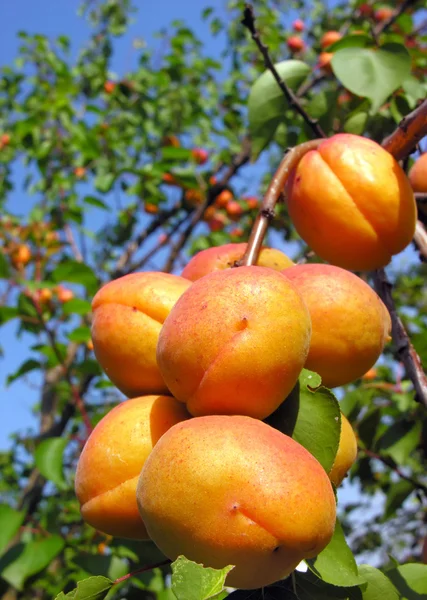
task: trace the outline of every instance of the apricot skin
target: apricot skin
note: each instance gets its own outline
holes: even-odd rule
[[[328,543],[334,531],[336,510],[332,487],[327,475],[316,459],[304,448],[292,439],[258,420],[240,416],[214,416],[192,419],[171,428],[157,444],[144,466],[138,483],[137,494],[138,506],[150,536],[163,553],[173,560],[181,554],[194,561],[216,569],[235,564],[226,581],[226,585],[246,589],[263,587],[289,574],[303,558],[315,557]]]
[[[414,192],[425,193],[427,192],[427,154],[422,154],[416,161],[411,168],[409,172],[409,179]]]
[[[304,365],[309,347],[311,326],[308,311],[300,295],[286,277],[277,271],[262,267],[241,267],[212,273],[195,282],[180,298],[163,325],[157,346],[157,361],[167,386],[178,400],[185,402],[190,413],[194,416],[213,414],[240,414],[262,419],[272,413],[292,389]]]
[[[321,374],[323,386],[334,387],[349,383],[362,376],[374,365],[381,353],[385,343],[389,338],[391,323],[389,314],[384,304],[372,288],[356,275],[338,267],[322,264],[297,265],[284,271],[284,275],[291,280],[302,296],[309,310],[312,323],[312,335],[308,357],[305,367]]]
[[[190,417],[183,405],[170,396],[144,396],[125,401],[113,409],[98,423],[86,443],[79,459],[76,474],[75,486],[76,494],[80,503],[83,519],[98,530],[114,536],[139,539],[148,539],[148,535],[137,508],[135,493],[138,479],[143,465],[154,446],[163,434],[173,425]]]
[[[310,151],[301,160],[291,174],[287,188],[289,214],[298,233],[319,257],[333,264],[351,270],[372,270],[384,266],[410,243],[415,230],[417,211],[413,193],[407,177],[395,159],[376,143],[368,139],[349,134],[338,134],[321,143],[317,150]]]
[[[164,273],[146,272],[128,275],[115,280],[102,287],[95,296],[92,303],[93,317],[91,333],[96,358],[109,378],[123,393],[129,397],[147,394],[163,394],[169,392],[160,374],[156,360],[156,346],[161,326],[178,298],[190,285],[189,281],[181,277]]]
[[[182,272],[181,276],[192,281],[195,281],[211,272],[231,268],[236,262],[242,258],[247,246],[246,243],[232,243],[209,248],[198,253],[191,259]],[[267,267],[280,271],[295,264],[286,255],[278,250],[269,248],[262,248],[257,264],[258,266]]]
[[[341,413],[341,429],[339,445],[332,469],[329,473],[329,477],[333,484],[337,487],[341,484],[347,473],[357,458],[357,440],[351,425],[345,415]]]

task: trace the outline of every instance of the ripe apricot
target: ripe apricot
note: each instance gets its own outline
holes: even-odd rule
[[[340,32],[336,31],[327,31],[322,37],[320,41],[320,45],[322,49],[326,49],[329,46],[338,41],[342,38],[342,34]]]
[[[199,189],[190,189],[185,192],[185,200],[186,200],[188,204],[195,207],[200,205],[204,200],[204,193]]]
[[[357,440],[351,425],[345,415],[341,413],[341,430],[338,450],[331,470],[329,473],[329,477],[332,482],[337,487],[340,485],[349,470],[354,463],[357,456]]]
[[[56,289],[56,294],[59,302],[64,303],[74,298],[74,294],[73,291],[61,285],[58,285]]]
[[[296,52],[303,51],[305,48],[305,43],[303,39],[298,36],[290,36],[287,40],[287,45],[290,51],[292,52]]]
[[[209,153],[205,149],[201,148],[195,148],[191,150],[191,154],[194,160],[197,164],[202,165],[206,163],[209,157]]]
[[[245,243],[234,243],[209,248],[198,253],[191,259],[182,272],[181,276],[192,281],[195,281],[211,272],[230,268],[239,260],[243,257],[247,244]],[[257,264],[259,266],[268,267],[280,271],[286,268],[294,265],[293,261],[280,251],[272,248],[263,248],[260,253]]]
[[[317,149],[307,153],[292,172],[288,184],[288,205],[289,213],[297,231],[304,240],[321,258],[344,268],[354,270],[372,270],[386,265],[394,254],[400,253],[410,242],[415,230],[417,211],[412,189],[404,172],[392,155],[374,141],[350,134],[337,134],[321,143]]]
[[[76,178],[80,179],[84,177],[86,173],[86,169],[84,167],[80,166],[81,167],[77,167],[74,169],[74,173],[76,177]]]
[[[246,198],[245,199],[246,203],[249,209],[253,210],[259,207],[259,202],[258,198],[254,197],[248,197]]]
[[[300,19],[296,19],[292,24],[292,26],[295,31],[300,32],[304,31],[305,27],[305,26],[304,22]]]
[[[222,568],[230,564],[236,566],[226,578],[226,585],[246,589],[263,587],[288,575],[302,559],[316,556],[330,541],[335,527],[336,509],[332,487],[327,475],[316,459],[297,442],[261,421],[242,416],[214,416],[192,419],[174,426],[159,440],[143,467],[137,489],[138,506],[151,538],[164,554],[173,560],[180,555],[213,568]]]
[[[328,72],[332,72],[331,62],[333,55],[333,53],[329,52],[321,52],[318,58],[317,67],[324,70]]]
[[[374,19],[378,22],[384,21],[387,20],[393,16],[394,12],[392,8],[391,7],[387,7],[385,6],[375,11],[374,15]]]
[[[110,94],[114,92],[116,86],[115,82],[111,81],[106,81],[104,84],[104,91],[108,94]]]
[[[275,410],[294,386],[306,360],[310,339],[310,319],[308,311],[300,295],[288,278],[273,269],[261,267],[240,267],[211,273],[195,282],[180,298],[166,319],[160,332],[157,349],[157,361],[164,380],[174,397],[187,404],[188,411],[194,416],[213,414],[240,414],[263,419]]]
[[[388,311],[380,298],[370,286],[351,272],[331,265],[317,264],[305,264],[292,267],[283,271],[284,275],[290,279],[302,296],[309,310],[312,323],[312,335],[306,367],[320,374],[324,385],[328,387],[333,387],[349,383],[362,376],[377,361],[389,336],[391,325],[391,321]]]
[[[411,168],[409,172],[409,180],[414,192],[427,193],[427,153],[424,153],[418,158]]]
[[[157,214],[159,211],[159,206],[153,203],[145,202],[144,207],[146,213],[151,214]]]
[[[227,224],[227,220],[225,216],[217,211],[213,216],[208,222],[209,229],[213,232],[222,231]]]
[[[99,363],[113,383],[127,396],[133,396],[156,393],[167,393],[167,388],[158,369],[156,359],[156,347],[159,333],[163,322],[178,298],[191,285],[188,280],[171,274],[150,272],[127,275],[108,283],[98,291],[92,302],[93,316],[91,331],[95,354]]]
[[[24,266],[31,260],[32,254],[29,246],[25,244],[20,244],[12,251],[11,256],[11,260],[13,265],[17,268]]]
[[[233,194],[230,190],[226,189],[225,189],[216,197],[215,201],[215,205],[219,208],[225,208],[228,204],[234,198]]]
[[[227,204],[226,209],[226,211],[228,215],[232,220],[236,221],[240,220],[240,218],[243,213],[243,209],[241,205],[236,201],[231,201]]]
[[[183,405],[170,396],[154,396],[139,397],[123,402],[111,410],[96,426],[86,443],[79,459],[76,472],[75,487],[76,494],[81,506],[82,517],[86,522],[102,532],[115,536],[140,539],[147,539],[148,535],[138,511],[135,494],[138,478],[144,464],[152,449],[160,438],[171,426],[190,417]]]

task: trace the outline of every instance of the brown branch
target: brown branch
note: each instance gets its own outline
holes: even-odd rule
[[[427,135],[427,100],[424,100],[416,109],[403,118],[398,127],[390,136],[383,141],[383,147],[389,152],[398,160],[402,160],[414,151],[416,146],[423,137]]]
[[[325,137],[325,134],[317,121],[311,118],[301,105],[298,98],[279,75],[269,54],[268,46],[263,43],[255,26],[255,20],[254,11],[252,5],[247,3],[244,10],[244,19],[240,22],[247,28],[260,51],[264,59],[265,66],[271,73],[291,106],[297,113],[301,115],[304,120],[312,130],[316,137]]]
[[[380,455],[370,450],[362,448],[360,451],[370,458],[377,460],[387,467],[392,470],[401,478],[407,481],[413,485],[417,489],[421,491],[427,495],[427,486],[421,482],[411,477],[406,475],[402,470],[391,458]]]
[[[416,395],[416,399],[427,408],[427,378],[424,372],[420,359],[413,346],[402,322],[397,312],[392,295],[392,286],[387,277],[384,269],[379,269],[373,273],[375,290],[382,299],[390,314],[392,325],[392,337],[399,359],[404,365],[409,377],[413,383]]]
[[[63,227],[67,241],[69,244],[73,252],[75,259],[79,262],[83,262],[83,257],[77,245],[71,228],[69,224],[65,223]]]

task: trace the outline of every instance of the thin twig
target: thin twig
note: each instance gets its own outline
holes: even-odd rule
[[[152,570],[160,567],[169,565],[172,561],[168,559],[161,562],[143,567],[125,575],[117,579],[112,584],[116,585],[133,577],[138,574]]]
[[[392,295],[392,286],[387,277],[384,269],[378,269],[373,274],[375,289],[385,304],[390,314],[392,325],[392,336],[398,358],[404,365],[409,377],[413,383],[416,395],[416,399],[427,408],[427,378],[425,374],[419,357],[413,346],[402,322],[397,312]]]
[[[422,491],[427,495],[427,486],[421,482],[405,474],[398,465],[395,464],[393,460],[388,458],[389,457],[382,456],[370,450],[366,449],[359,449],[359,451],[365,454],[370,458],[377,460],[392,470],[401,478],[407,481],[412,484],[414,488],[418,489]]]
[[[269,47],[262,42],[259,33],[255,26],[255,18],[253,8],[251,4],[247,3],[244,10],[244,17],[241,22],[249,31],[252,37],[259,49],[263,57],[266,68],[270,71],[292,108],[301,115],[304,120],[312,130],[316,137],[325,137],[325,134],[317,121],[311,118],[301,105],[298,98],[279,75],[269,54]]]
[[[63,227],[64,229],[66,238],[73,252],[75,259],[79,262],[83,262],[83,257],[77,245],[71,228],[69,224],[65,223]]]
[[[390,136],[383,141],[383,147],[389,152],[398,160],[402,160],[411,153],[413,152],[416,146],[423,137],[427,135],[427,100],[424,100],[416,109],[403,118],[398,127]]]

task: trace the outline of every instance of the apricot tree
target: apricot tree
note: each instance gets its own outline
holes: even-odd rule
[[[76,60],[70,51],[72,39],[20,33],[22,44],[15,64],[0,72],[1,326],[20,339],[22,353],[14,371],[7,373],[6,410],[13,410],[17,380],[37,388],[34,427],[12,433],[9,449],[1,451],[0,590],[1,599],[168,599],[416,599],[427,595],[426,442],[427,381],[422,365],[427,359],[425,262],[427,258],[425,140],[427,134],[425,1],[338,1],[327,9],[321,0],[261,0],[253,7],[239,0],[203,9],[202,18],[216,44],[212,57],[205,50],[206,37],[179,20],[160,33],[159,48],[148,49],[142,39],[133,40],[134,67],[115,74],[111,66],[117,37],[126,35],[133,8],[129,0],[86,1],[80,9],[92,29]],[[22,188],[31,207],[23,212],[15,199]],[[3,353],[8,354],[7,336],[2,337]]]

